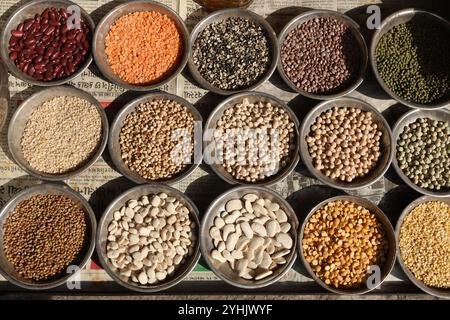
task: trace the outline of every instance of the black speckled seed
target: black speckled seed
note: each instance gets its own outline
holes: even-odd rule
[[[262,28],[254,22],[250,20],[238,17],[231,17],[221,21],[213,23],[206,27],[199,35],[195,41],[193,48],[193,61],[202,77],[212,85],[223,90],[238,90],[246,88],[253,85],[261,79],[268,69],[270,64],[270,52],[268,40]]]

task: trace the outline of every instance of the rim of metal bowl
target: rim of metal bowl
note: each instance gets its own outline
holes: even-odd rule
[[[8,72],[2,60],[0,58],[0,131],[2,130],[7,120],[8,114],[10,95],[8,81]]]
[[[88,13],[79,5],[69,0],[39,0],[35,1],[30,1],[16,9],[8,18],[4,25],[1,35],[2,48],[0,50],[1,56],[9,71],[12,75],[24,81],[37,86],[45,87],[58,86],[66,83],[77,77],[88,68],[92,61],[92,55],[93,49],[91,47],[85,61],[76,72],[67,77],[61,79],[49,81],[44,81],[36,80],[30,76],[22,72],[9,58],[9,53],[8,44],[11,36],[10,31],[25,19],[21,20],[20,22],[16,21],[23,11],[34,7],[62,5],[60,7],[68,7],[74,5],[80,8],[82,19],[90,29],[90,36],[93,37],[95,28],[95,23]],[[35,13],[42,13],[42,11],[36,12]]]
[[[128,90],[139,91],[148,91],[156,89],[166,84],[177,77],[185,67],[188,60],[190,48],[189,39],[189,32],[182,18],[176,12],[166,5],[159,2],[148,0],[135,0],[120,4],[111,9],[100,21],[97,26],[94,34],[92,43],[93,53],[93,57],[96,65],[103,76],[110,82]],[[148,11],[154,10],[159,10],[171,18],[177,24],[177,28],[183,41],[184,46],[182,56],[176,69],[170,74],[157,83],[146,85],[136,85],[128,83],[115,74],[111,68],[105,53],[105,47],[101,40],[105,38],[109,31],[110,27],[114,24],[117,19],[125,15],[133,12]],[[110,25],[108,20],[115,16],[117,12],[123,11],[121,15],[116,18]],[[148,6],[147,10],[141,6]]]
[[[261,16],[249,10],[240,8],[233,8],[229,9],[222,9],[209,14],[196,24],[190,35],[190,43],[191,49],[189,54],[188,65],[191,74],[197,83],[202,87],[212,92],[222,95],[231,95],[256,89],[271,77],[276,68],[279,58],[279,52],[278,43],[275,32],[269,23]],[[269,43],[269,47],[271,52],[271,59],[270,66],[261,78],[254,84],[245,88],[234,90],[224,90],[210,84],[207,80],[203,78],[193,60],[193,47],[198,36],[208,25],[223,20],[229,17],[241,17],[250,19],[261,27],[263,30]]]
[[[450,93],[445,100],[438,103],[430,104],[421,104],[405,100],[392,91],[385,83],[378,72],[376,61],[376,56],[375,52],[379,42],[383,35],[385,34],[395,26],[406,22],[410,20],[409,17],[413,17],[416,15],[426,16],[426,17],[442,24],[448,31],[450,34],[450,23],[445,19],[431,12],[410,8],[395,12],[383,20],[379,29],[377,29],[371,40],[370,49],[370,57],[371,67],[377,81],[384,91],[395,100],[409,107],[414,108],[431,110],[445,107],[450,104]]]
[[[110,277],[118,284],[128,289],[143,293],[149,293],[156,292],[168,289],[178,284],[194,269],[200,258],[200,230],[199,211],[193,201],[182,192],[172,187],[165,185],[139,185],[124,192],[118,196],[108,205],[103,214],[98,225],[98,230],[96,240],[96,250],[101,264]],[[143,195],[155,194],[164,192],[175,197],[186,205],[190,211],[190,216],[197,225],[197,238],[193,254],[189,256],[187,261],[179,269],[175,276],[170,279],[159,284],[146,287],[132,284],[123,280],[112,270],[105,253],[103,242],[106,241],[102,236],[104,229],[107,228],[107,218],[112,216],[113,212],[125,204],[128,200],[137,198]]]
[[[392,162],[394,154],[392,150],[393,140],[393,135],[389,125],[383,115],[374,107],[370,104],[362,100],[347,96],[321,102],[312,109],[303,120],[300,131],[300,154],[303,162],[309,171],[320,181],[330,186],[343,190],[357,190],[371,185],[383,177]],[[387,132],[386,140],[390,144],[384,145],[380,148],[382,154],[379,161],[383,161],[383,154],[386,154],[384,163],[378,162],[377,164],[368,174],[382,164],[382,168],[373,177],[367,176],[356,179],[350,183],[339,183],[327,177],[312,165],[312,161],[305,138],[310,132],[310,128],[317,117],[324,112],[332,108],[334,103],[338,103],[341,102],[346,102],[352,104],[351,106],[362,110],[371,112],[376,118],[377,122],[383,125],[382,131],[384,136]]]
[[[446,188],[446,190],[437,192],[428,189],[422,188],[413,183],[400,168],[398,163],[397,156],[397,141],[405,126],[413,122],[419,118],[430,117],[436,120],[449,122],[444,117],[434,116],[437,114],[442,113],[446,115],[446,117],[450,118],[450,111],[445,109],[426,110],[424,109],[413,109],[406,113],[398,119],[393,128],[393,137],[392,150],[393,158],[392,163],[395,170],[398,175],[403,181],[407,185],[411,188],[418,192],[422,194],[431,196],[444,198],[450,196],[450,188]]]
[[[111,159],[114,165],[119,172],[128,179],[137,184],[158,184],[162,183],[167,184],[173,184],[181,181],[186,178],[198,167],[201,162],[202,156],[202,146],[201,135],[196,134],[201,131],[201,127],[198,123],[203,121],[202,117],[198,110],[190,103],[186,100],[178,96],[164,92],[155,92],[153,93],[145,94],[131,101],[124,106],[115,117],[112,124],[108,140],[108,148]],[[194,140],[193,163],[189,164],[187,168],[170,179],[154,180],[148,180],[143,178],[136,172],[130,170],[121,159],[121,150],[118,141],[121,129],[123,125],[123,121],[128,114],[134,112],[135,108],[142,103],[155,100],[160,98],[172,100],[186,107],[189,112],[193,115],[195,121],[194,128]]]
[[[254,91],[248,91],[235,94],[227,98],[217,105],[211,113],[208,118],[205,125],[205,131],[203,137],[203,149],[212,153],[215,149],[215,143],[212,142],[213,137],[209,131],[210,128],[216,128],[216,124],[213,121],[217,114],[221,113],[232,106],[225,107],[232,101],[237,99],[241,101],[247,97],[255,97],[273,101],[280,107],[287,111],[291,120],[294,124],[296,139],[295,143],[296,147],[292,152],[292,156],[288,165],[275,174],[260,182],[250,183],[235,178],[230,174],[223,173],[219,168],[223,168],[221,164],[208,163],[216,175],[226,182],[232,185],[263,186],[271,186],[285,179],[288,175],[292,173],[300,159],[299,152],[300,148],[299,141],[299,130],[300,124],[298,118],[289,106],[281,100],[274,96],[266,93]],[[213,148],[209,148],[209,142]]]
[[[69,179],[79,175],[85,171],[95,163],[101,156],[107,144],[109,129],[109,123],[105,111],[100,104],[90,93],[68,85],[51,87],[40,90],[36,92],[23,101],[13,114],[8,129],[8,148],[13,160],[22,170],[31,175],[40,179],[48,181],[60,181]],[[102,135],[101,140],[94,154],[81,166],[75,170],[60,174],[52,174],[41,172],[31,167],[19,154],[21,149],[20,144],[20,139],[13,141],[12,137],[18,131],[17,122],[23,119],[22,111],[30,105],[32,110],[36,110],[43,102],[35,104],[34,101],[40,97],[46,95],[50,96],[43,101],[47,101],[55,97],[62,96],[80,97],[95,106],[100,115],[102,124]]]
[[[275,283],[289,271],[297,258],[298,232],[299,223],[295,212],[288,202],[280,195],[274,191],[265,187],[257,186],[250,186],[247,185],[235,187],[223,193],[214,199],[208,207],[203,216],[201,222],[200,237],[200,249],[203,257],[209,267],[217,277],[229,284],[236,287],[246,289],[256,289],[265,287]],[[255,192],[265,194],[275,199],[280,205],[287,209],[286,212],[288,220],[291,224],[291,234],[293,238],[293,245],[291,249],[290,257],[289,261],[280,268],[278,274],[269,277],[261,280],[250,280],[254,283],[249,284],[236,282],[230,279],[215,267],[210,258],[210,254],[207,250],[207,246],[206,241],[210,242],[209,227],[212,225],[206,225],[208,221],[219,215],[217,211],[212,211],[218,206],[223,206],[225,205],[224,201],[227,196],[236,192],[251,193]],[[249,280],[242,279],[241,281],[249,282]]]
[[[335,11],[327,10],[311,10],[300,14],[293,18],[283,29],[278,37],[279,47],[279,57],[277,67],[279,73],[284,82],[295,92],[299,93],[304,96],[313,99],[326,100],[338,98],[348,94],[353,91],[363,82],[368,62],[368,50],[364,39],[360,31],[360,27],[353,19],[346,15]],[[345,87],[336,92],[329,94],[320,94],[310,93],[299,88],[291,81],[285,73],[284,70],[281,59],[281,52],[285,39],[289,32],[299,25],[307,21],[317,17],[330,17],[335,18],[349,26],[352,33],[359,45],[361,56],[360,67],[354,80]]]
[[[361,295],[369,292],[380,286],[391,272],[394,266],[396,258],[396,248],[395,233],[391,223],[385,213],[376,205],[367,199],[360,197],[348,195],[342,195],[329,198],[321,202],[311,209],[303,222],[299,233],[298,244],[299,255],[301,260],[307,271],[312,278],[317,283],[323,288],[331,292],[342,295]],[[316,211],[328,203],[339,200],[344,201],[350,201],[362,206],[371,212],[383,226],[389,246],[386,263],[381,268],[381,281],[373,288],[362,287],[358,289],[340,289],[329,286],[321,279],[317,276],[306,259],[304,255],[302,244],[304,236],[304,231],[309,220]]]
[[[437,288],[429,286],[424,283],[416,278],[406,265],[402,259],[400,249],[399,242],[401,225],[403,224],[404,219],[408,216],[411,211],[419,205],[431,201],[438,201],[443,202],[450,206],[450,198],[442,198],[426,195],[424,195],[413,201],[403,210],[397,222],[395,230],[396,243],[397,259],[403,271],[407,276],[412,283],[420,289],[425,292],[429,294],[437,297],[446,299],[450,299],[450,288],[445,289],[443,288]]]
[[[58,287],[62,285],[72,277],[80,273],[81,271],[86,265],[91,257],[94,250],[95,244],[97,225],[95,215],[87,200],[79,193],[69,187],[70,186],[51,183],[45,183],[28,187],[17,194],[5,204],[0,213],[0,221],[3,221],[15,208],[17,204],[24,200],[30,198],[26,195],[37,194],[55,194],[48,190],[56,191],[59,194],[66,196],[71,199],[76,199],[83,208],[85,214],[85,218],[87,222],[87,230],[86,239],[81,254],[85,249],[85,254],[77,257],[81,262],[77,265],[78,269],[73,273],[68,274],[64,273],[59,274],[64,276],[47,283],[27,283],[14,277],[0,267],[0,274],[11,283],[24,289],[37,290],[45,290]],[[3,252],[3,225],[1,225],[0,233],[2,238],[0,240],[2,242],[1,249]],[[5,260],[8,265],[10,262]]]

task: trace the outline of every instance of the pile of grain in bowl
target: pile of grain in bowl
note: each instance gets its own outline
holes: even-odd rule
[[[400,227],[399,242],[400,255],[404,263],[417,279],[429,286],[440,288],[450,288],[450,206],[446,203],[442,201],[428,201],[420,204],[411,210],[404,219]]]
[[[105,51],[110,66],[114,73],[127,83],[135,85],[147,85],[157,83],[163,80],[169,76],[175,71],[179,64],[184,50],[184,44],[181,34],[172,18],[165,14],[154,11],[136,12],[125,15],[119,18],[111,27],[105,39]]]
[[[117,273],[124,281],[139,285],[155,285],[174,277],[178,271],[194,252],[194,248],[197,240],[196,224],[189,215],[193,214],[182,201],[163,192],[158,194],[151,194],[134,199],[129,199],[125,205],[113,213],[113,219],[108,226],[108,233],[106,251],[108,261],[112,266],[112,270]]]
[[[368,268],[374,265],[382,267],[386,260],[389,246],[384,228],[375,215],[365,208],[353,202],[340,200],[330,202],[318,209],[309,219],[305,227],[302,242],[303,255],[313,271],[326,285],[343,289],[357,289],[366,285],[367,278],[369,277]]]
[[[281,61],[284,72],[289,80],[298,88],[309,93],[318,94],[330,94],[346,87],[354,81],[361,67],[361,55],[359,43],[351,31],[350,27],[334,18],[314,18],[300,24],[288,33],[284,41],[281,46]]]
[[[229,17],[224,20],[212,23],[204,28],[200,33],[194,43],[192,55],[194,63],[202,77],[212,85],[223,90],[237,90],[249,87],[255,84],[262,78],[269,68],[270,64],[270,53],[269,42],[261,26],[251,20],[239,17]]]
[[[381,155],[381,147],[382,131],[378,127],[371,112],[362,110],[354,107],[333,107],[316,118],[306,139],[308,146],[308,150],[315,168],[320,171],[327,177],[337,180],[348,182],[352,182],[354,179],[364,177],[376,166]]]
[[[59,96],[46,101],[33,111],[24,128],[20,143],[24,157],[31,167],[41,172],[49,174],[61,174],[70,172],[79,168],[89,161],[98,149],[102,138],[102,118],[95,105],[82,98],[69,96]]]
[[[6,259],[12,264],[16,272],[26,279],[40,281],[48,279],[66,272],[67,267],[76,262],[85,242],[87,230],[85,216],[85,212],[70,198],[60,195],[47,195],[36,195],[19,203],[7,218],[3,228],[4,233],[3,240]]]
[[[287,166],[294,155],[292,154],[296,147],[296,130],[295,125],[287,110],[281,106],[273,105],[269,102],[258,101],[251,103],[246,97],[242,102],[238,103],[224,111],[222,117],[217,121],[214,136],[216,158],[225,169],[229,173],[236,179],[251,183],[262,181],[274,175]]]
[[[134,111],[127,115],[120,132],[119,139],[122,160],[129,169],[137,173],[143,178],[149,180],[156,180],[169,179],[184,171],[193,160],[194,140],[194,116],[186,107],[175,101],[161,98],[143,103],[136,107]]]

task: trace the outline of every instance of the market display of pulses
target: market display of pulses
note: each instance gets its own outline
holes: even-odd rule
[[[106,255],[116,274],[125,282],[143,287],[150,287],[170,280],[192,255],[199,227],[190,218],[191,211],[181,201],[162,192],[130,198],[115,212],[107,228]],[[335,200],[317,209],[305,223],[303,239],[299,239],[302,254],[316,276],[328,286],[340,289],[358,289],[366,285],[368,266],[385,264],[390,247],[385,229],[374,213],[353,201]],[[86,213],[66,196],[38,194],[19,202],[6,217],[3,226],[3,248],[6,259],[20,276],[38,283],[59,276],[69,264],[76,263],[87,239]],[[294,228],[279,203],[245,192],[241,197],[229,200],[216,216],[207,236],[213,240],[212,259],[229,267],[238,278],[254,281],[264,280],[284,264],[293,250]],[[426,105],[447,99],[450,93],[449,38],[442,25],[417,18],[392,28],[381,37],[374,56],[380,77],[392,91],[405,100]],[[60,96],[41,103],[28,118],[20,143],[26,161],[36,170],[51,174],[70,172],[84,164],[98,148],[102,133],[101,116],[92,104],[80,98]],[[362,62],[356,38],[345,24],[333,18],[316,17],[301,23],[289,32],[280,47],[281,65],[288,79],[300,90],[314,94],[332,94],[349,85],[355,78]],[[175,72],[185,49],[180,31],[168,15],[155,11],[137,11],[120,16],[108,31],[105,40],[105,54],[112,71],[126,83],[143,86],[160,82]],[[90,53],[92,31],[83,20],[80,29],[68,29],[69,12],[49,6],[12,28],[7,48],[10,60],[25,74],[34,79],[47,82],[68,77],[80,68]],[[228,17],[204,28],[192,45],[192,59],[201,76],[213,86],[223,90],[238,90],[250,87],[260,80],[271,64],[269,42],[261,27],[247,18]],[[380,142],[382,134],[370,113],[350,106],[331,108],[317,117],[305,139],[315,167],[328,177],[348,182],[368,174],[376,165],[381,155]],[[169,99],[156,99],[140,104],[123,122],[119,139],[122,160],[130,169],[149,181],[169,179],[185,170],[185,164],[172,163],[170,156],[177,143],[170,135],[173,130],[186,130],[193,139],[194,118],[185,106]],[[280,131],[278,154],[267,154],[273,160],[269,165],[259,158],[247,159],[252,164],[241,165],[240,151],[246,154],[255,142],[245,137],[246,149],[222,156],[223,168],[242,184],[266,180],[287,165],[298,142],[293,121],[282,106],[244,99],[225,111],[216,124],[215,142],[223,148],[230,131]],[[450,206],[444,201],[427,201],[413,208],[405,217],[399,231],[399,254],[415,278],[430,287],[450,288]],[[397,142],[396,156],[401,169],[413,183],[424,189],[440,191],[450,188],[450,127],[448,122],[421,117],[403,128]],[[270,141],[258,141],[264,146]]]

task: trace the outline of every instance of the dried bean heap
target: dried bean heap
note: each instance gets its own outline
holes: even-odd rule
[[[263,180],[277,173],[289,163],[291,157],[291,153],[295,148],[296,137],[294,124],[286,110],[282,107],[263,102],[250,103],[247,98],[226,110],[218,122],[214,135],[215,139],[216,154],[227,172],[237,179],[249,182],[255,182]]]
[[[449,55],[450,49],[449,32],[441,23],[416,17],[406,23],[395,26],[382,36],[375,50],[375,56],[377,69],[384,82],[392,91],[405,100],[421,104],[432,104],[447,99],[450,94],[450,62]]]
[[[37,195],[19,203],[14,210],[8,217],[4,225],[4,236],[3,236],[5,255],[7,259],[18,273],[25,278],[38,281],[47,279],[65,272],[66,267],[75,262],[83,246],[86,236],[86,224],[84,211],[71,199],[60,195]]]
[[[400,168],[412,182],[422,188],[433,190],[439,190],[450,187],[450,127],[448,123],[444,121],[439,121],[428,118],[420,118],[404,127],[397,142],[397,159]]]
[[[31,167],[39,171],[51,174],[60,174],[72,171],[84,165],[98,149],[102,136],[102,119],[96,107],[88,101],[78,97],[60,96],[46,101],[34,111],[28,120],[24,128],[20,143],[24,157]]]
[[[338,179],[342,181],[350,182],[359,177],[364,177],[376,164],[381,154],[380,148],[382,133],[378,128],[377,124],[373,121],[371,112],[366,112],[354,107],[334,107],[316,118],[315,122],[310,129],[310,133],[306,138],[308,145],[308,149],[312,159],[314,167],[321,172],[332,179]]]
[[[317,276],[327,284],[336,288],[342,288],[346,289],[363,287],[368,277],[367,270],[369,266],[376,265],[380,267],[384,264],[388,250],[388,244],[383,227],[374,214],[368,210],[350,201],[336,201],[328,203],[315,212],[308,221],[305,228],[302,243],[303,254]]]
[[[399,241],[400,254],[404,263],[417,279],[423,282],[427,285],[440,288],[450,288],[450,206],[444,202],[436,201],[429,201],[421,204],[414,208],[404,219],[400,228]]]
[[[268,69],[271,62],[270,57],[269,42],[262,28],[254,22],[250,20],[238,17],[230,17],[225,20],[213,23],[206,27],[198,36],[193,45],[193,61],[202,77],[212,85],[224,90],[239,90],[253,85],[258,82]]]
[[[194,144],[193,145],[194,133],[194,117],[186,107],[174,101],[167,99],[156,99],[151,101],[141,104],[131,113],[125,119],[119,136],[121,155],[124,162],[131,170],[136,172],[142,177],[149,180],[169,179],[181,172],[189,165],[184,162],[185,157],[192,159]],[[176,137],[177,130],[186,136]],[[178,146],[181,146],[181,153],[178,152]]]
[[[87,24],[81,20],[79,29],[70,25],[70,13],[63,9],[58,9],[53,7],[49,7],[44,10],[41,15],[37,14],[32,18],[27,19],[11,31],[11,37],[9,41],[9,57],[21,71],[38,81],[51,81],[67,77],[76,72],[83,64],[87,59],[90,49],[90,30]]]
[[[209,231],[215,248],[211,253],[212,258],[222,263],[227,262],[232,270],[245,279],[261,280],[271,275],[278,269],[287,263],[286,257],[288,257],[293,249],[294,243],[292,232],[295,232],[292,227],[285,212],[281,209],[279,204],[266,198],[259,197],[255,194],[249,193],[240,198],[232,199],[227,202],[224,209],[214,218],[214,224]]]
[[[281,60],[284,71],[287,77],[300,89],[310,93],[319,94],[327,94],[332,93],[345,87],[351,83],[355,78],[360,68],[361,60],[361,55],[358,42],[348,26],[332,18],[314,18],[302,23],[289,32],[282,44],[281,53]]]
[[[189,209],[178,199],[168,196],[165,192],[128,200],[127,204],[113,213],[113,218],[108,227],[108,240],[106,249],[108,258],[113,267],[113,271],[117,272],[124,281],[142,285],[154,285],[174,276],[179,269],[193,253],[197,239],[195,222],[191,220]]]

